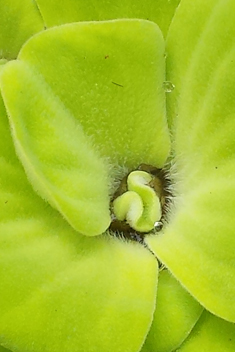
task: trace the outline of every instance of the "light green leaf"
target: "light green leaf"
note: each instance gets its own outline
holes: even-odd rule
[[[75,0],[66,0],[66,7],[62,0],[49,0],[51,1],[43,0],[37,0],[38,5],[42,13],[46,23],[49,27],[66,23],[82,21],[98,21],[123,18],[136,18],[145,19],[156,22],[166,36],[169,25],[180,0],[152,0],[138,1],[128,0],[124,1],[120,0],[115,1],[101,0],[92,0],[88,1],[84,0],[79,1]]]
[[[99,235],[107,229],[110,223],[107,167],[103,161],[94,153],[91,146],[84,136],[83,131],[63,105],[56,97],[43,79],[32,71],[27,65],[19,61],[13,61],[6,66],[1,78],[1,82],[4,93],[5,101],[10,117],[10,121],[16,150],[36,191],[64,216],[74,229],[86,235]]]
[[[5,348],[1,346],[0,347],[0,352],[13,352],[11,351],[10,350]]]
[[[112,163],[133,168],[143,161],[160,167],[164,164],[169,152],[170,144],[165,111],[165,95],[163,84],[165,77],[164,42],[160,30],[154,23],[140,20],[119,20],[115,21],[81,23],[62,26],[47,31],[35,37],[24,47],[19,56],[20,60],[32,65],[50,86],[54,93],[82,126],[85,133],[91,137],[94,144],[101,154],[109,159]]]
[[[0,352],[12,352],[10,350],[5,348],[1,346],[0,347]]]
[[[138,244],[126,243],[108,236],[100,236],[93,238],[78,235],[62,218],[62,217],[32,191],[23,169],[15,155],[4,106],[1,99],[0,104],[0,171],[0,275],[1,279],[0,292],[0,344],[14,351],[21,352],[111,352],[135,352],[140,349],[150,326],[154,309],[157,283],[157,264],[153,256],[144,248]]]
[[[0,71],[3,67],[3,64],[4,66],[7,62],[7,60],[5,59],[0,59]]]
[[[234,220],[235,198],[235,166],[234,162],[235,150],[234,136],[235,132],[235,47],[234,43],[235,29],[234,25],[235,5],[233,0],[219,1],[187,1],[183,0],[173,21],[168,37],[168,79],[174,83],[176,88],[169,102],[173,123],[174,152],[176,156],[173,172],[173,180],[176,196],[169,217],[169,222],[161,236],[149,239],[151,247],[170,270],[191,293],[198,300],[211,312],[227,320],[235,322],[235,251]]]
[[[18,236],[12,236],[12,226],[0,226],[5,233],[1,241],[1,307],[0,327],[1,341],[8,347],[14,350],[15,345],[19,351],[26,352],[83,351],[98,352],[102,351],[133,352],[138,351],[144,340],[150,326],[154,307],[154,297],[156,293],[156,260],[141,246],[128,244],[113,240],[91,238],[92,242],[84,241],[71,241],[72,235],[52,218],[50,219],[61,228],[56,231],[43,223],[39,225],[39,220],[31,221],[30,227],[26,220],[18,223],[23,229],[18,232]],[[11,235],[17,244],[13,245],[13,240],[7,242],[7,246],[3,246],[3,242]]]
[[[11,59],[16,58],[19,51],[24,42],[33,35],[38,32],[44,30],[44,25],[40,14],[37,6],[35,2],[31,0],[10,0],[4,1],[0,1],[0,14],[1,18],[0,25],[0,58]]]
[[[202,306],[195,300],[193,298],[179,283],[167,270],[162,270],[159,275],[158,290],[156,302],[156,308],[152,325],[144,345],[141,352],[167,352],[175,350],[190,334],[194,326],[197,322],[203,310]]]
[[[176,352],[206,352],[210,351],[223,352],[233,352],[235,349],[235,325],[218,318],[205,311],[202,315],[197,324],[188,338],[183,344]]]
[[[164,46],[161,34],[156,25],[146,21],[132,20],[97,23],[73,24],[46,31],[35,37],[24,47],[19,56],[20,60],[8,64],[2,72],[1,83],[4,99],[10,119],[15,146],[20,159],[35,190],[64,216],[77,231],[87,235],[98,235],[105,231],[110,224],[109,207],[109,186],[111,182],[108,176],[123,167],[136,168],[142,161],[159,166],[164,164],[169,152],[169,139],[165,114],[165,99],[162,85],[164,80]],[[111,171],[106,161],[99,156],[104,156],[112,165]]]

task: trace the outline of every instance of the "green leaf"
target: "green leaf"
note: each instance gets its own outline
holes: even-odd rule
[[[12,352],[8,349],[3,348],[5,347],[0,346],[0,352]]]
[[[202,306],[195,300],[193,298],[179,283],[167,270],[162,270],[159,275],[158,290],[156,302],[156,308],[152,325],[141,352],[167,352],[175,350],[191,333],[191,332],[198,320],[203,310]]]
[[[218,318],[205,311],[204,312],[190,335],[188,338],[178,350],[177,348],[177,352],[203,352],[214,351],[233,352],[235,349],[235,325]]]
[[[9,0],[5,1],[0,1],[0,12],[1,16],[0,27],[0,58],[11,59],[16,58],[19,51],[22,46],[26,40],[36,33],[44,29],[44,25],[39,11],[35,2],[31,0]]]
[[[116,21],[81,23],[62,26],[47,31],[33,38],[21,51],[19,58],[31,65],[42,75],[54,92],[82,126],[86,134],[92,137],[92,141],[101,154],[114,163],[131,168],[135,167],[144,160],[160,167],[164,164],[169,152],[170,144],[165,111],[165,93],[163,87],[165,76],[164,41],[158,26],[151,22],[139,20],[118,20]]]
[[[167,42],[168,60],[168,79],[174,83],[176,88],[168,102],[173,124],[172,130],[174,141],[175,164],[172,170],[175,195],[174,203],[169,214],[169,223],[161,236],[149,239],[151,247],[174,275],[189,291],[198,300],[211,312],[227,320],[235,322],[235,254],[234,219],[235,197],[235,166],[234,162],[235,148],[234,138],[235,130],[235,47],[234,43],[235,29],[234,25],[235,5],[233,0],[219,1],[198,1],[182,1],[170,29]]]
[[[87,235],[98,235],[105,231],[110,224],[109,207],[109,185],[111,181],[107,174],[119,171],[125,172],[124,165],[130,168],[136,167],[143,161],[160,166],[164,164],[169,152],[169,139],[165,114],[165,99],[162,84],[164,80],[164,46],[161,34],[156,25],[146,21],[128,20],[97,23],[73,24],[49,30],[35,37],[25,45],[19,56],[19,60],[6,65],[1,76],[1,85],[5,104],[7,108],[13,133],[14,142],[18,155],[35,190],[64,216],[77,231]],[[104,156],[108,162],[100,157]],[[112,169],[108,165],[111,161]]]
[[[107,168],[104,162],[94,153],[91,145],[84,135],[82,129],[51,90],[43,79],[35,73],[24,63],[20,61],[9,62],[2,71],[1,82],[3,88],[5,101],[9,114],[15,146],[18,154],[25,168],[26,172],[36,191],[64,216],[67,220],[77,231],[89,236],[98,235],[107,229],[110,223],[109,206],[109,198]]]
[[[0,71],[3,67],[3,64],[4,66],[7,62],[7,60],[5,59],[0,59]]]
[[[3,103],[0,99],[0,171],[0,275],[1,279],[0,292],[0,344],[14,351],[23,352],[78,352],[82,351],[93,352],[135,352],[140,349],[150,326],[154,309],[157,284],[157,263],[153,256],[144,248],[138,244],[129,243],[107,236],[100,236],[93,238],[78,235],[62,218],[59,214],[34,193],[15,154]]]
[[[140,1],[126,0],[125,2],[121,0],[114,1],[102,0],[93,0],[89,1],[83,0],[79,1],[73,0],[66,0],[66,7],[62,0],[50,0],[49,2],[46,0],[37,0],[38,5],[42,13],[46,23],[49,27],[66,23],[82,21],[97,21],[124,18],[135,18],[146,19],[157,23],[165,35],[166,35],[169,25],[180,0],[150,0]]]
[[[133,352],[138,351],[143,343],[151,323],[156,291],[156,261],[142,246],[123,243],[118,240],[97,240],[92,237],[93,242],[83,241],[71,241],[72,234],[63,227],[56,231],[41,221],[41,226],[37,225],[40,220],[34,219],[29,227],[25,220],[17,224],[23,228],[16,236],[12,236],[12,226],[7,229],[0,226],[5,233],[1,241],[1,307],[0,327],[1,341],[8,347],[14,350],[15,345],[19,351],[25,352],[84,351],[98,352],[102,351]],[[7,246],[2,244],[10,235],[14,238],[15,246],[12,240],[7,242]],[[53,224],[62,225],[57,222],[51,217]]]

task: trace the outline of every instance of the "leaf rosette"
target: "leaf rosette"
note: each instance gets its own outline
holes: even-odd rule
[[[145,4],[98,2],[79,2],[71,0],[66,3],[40,0],[34,3],[26,0],[18,4],[13,0],[0,5],[3,20],[0,26],[0,87],[1,91],[0,112],[0,275],[0,351],[37,352],[71,351],[88,352],[143,352],[233,351],[235,347],[235,273],[233,199],[235,167],[234,162],[234,91],[235,73],[234,24],[235,5],[232,0],[207,2],[186,0],[169,2],[148,0]],[[164,209],[159,183],[153,187],[154,175],[138,169],[142,163],[163,171],[168,178],[170,201]],[[134,238],[112,228],[113,217],[135,232]],[[125,190],[114,199],[115,192],[124,178]],[[154,224],[160,222],[163,215],[163,227],[154,234]]]

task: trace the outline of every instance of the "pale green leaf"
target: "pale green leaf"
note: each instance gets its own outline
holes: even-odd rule
[[[5,348],[2,346],[0,346],[0,352],[12,352],[10,350]]]
[[[126,243],[107,235],[93,238],[78,235],[62,218],[59,214],[34,193],[15,154],[4,107],[1,99],[0,104],[0,171],[0,275],[1,279],[0,292],[0,344],[13,351],[22,352],[111,352],[135,352],[140,349],[150,326],[154,309],[157,284],[157,263],[153,256],[144,248],[138,244]]]
[[[180,0],[152,0],[138,1],[128,0],[124,1],[120,0],[113,1],[105,0],[92,0],[88,1],[84,0],[76,1],[78,0],[67,0],[65,5],[64,1],[60,0],[37,0],[38,5],[44,18],[46,23],[49,27],[66,23],[82,21],[96,21],[124,18],[137,18],[150,20],[158,24],[165,36],[166,35],[169,25]]]
[[[193,328],[197,322],[203,310],[202,306],[190,295],[170,273],[166,270],[162,270],[159,275],[158,290],[156,300],[156,308],[151,328],[141,352],[169,352],[174,350],[190,335]]]
[[[211,312],[227,320],[235,322],[235,251],[234,220],[235,198],[235,137],[235,48],[234,41],[235,29],[234,25],[235,5],[233,0],[219,1],[182,1],[179,8],[169,31],[167,44],[168,58],[168,79],[175,84],[175,90],[170,94],[169,109],[171,113],[175,161],[172,169],[175,198],[169,216],[169,223],[159,237],[149,239],[152,248],[175,276],[191,293],[198,300]]]
[[[165,113],[165,100],[163,87],[164,75],[164,46],[162,36],[157,26],[153,23],[137,20],[95,23],[82,23],[62,26],[39,34],[25,45],[19,56],[19,60],[6,65],[2,73],[1,84],[4,99],[10,119],[15,146],[29,178],[35,190],[64,216],[77,231],[87,235],[98,235],[105,231],[110,224],[109,209],[109,188],[113,173],[126,172],[124,166],[135,169],[142,161],[161,167],[169,154],[169,138]]]
[[[5,348],[2,346],[0,346],[0,352],[12,352],[10,350]]]
[[[214,316],[206,311],[204,311],[201,317],[192,332],[187,339],[180,348],[175,351],[178,352],[206,352],[210,351],[221,352],[234,352],[235,348],[235,325],[219,318]]]
[[[19,51],[22,46],[26,40],[36,33],[44,29],[44,25],[40,14],[37,6],[35,2],[31,0],[8,0],[6,1],[2,0],[0,3],[0,58],[11,59],[16,58]]]
[[[47,31],[35,37],[24,47],[19,56],[20,61],[26,62],[34,67],[52,89],[54,93],[82,126],[85,133],[90,136],[97,150],[113,164],[133,168],[143,161],[160,167],[164,164],[169,152],[170,144],[165,111],[165,94],[163,84],[165,78],[164,41],[158,26],[151,22],[139,20],[119,20],[115,21],[80,23],[62,26]]]
[[[7,64],[2,72],[1,83],[5,102],[9,115],[15,147],[34,189],[38,193],[63,215],[75,230],[83,234],[91,236],[103,233],[108,227],[110,222],[109,207],[108,172],[105,163],[93,151],[91,144],[85,137],[81,128],[70,113],[56,96],[41,76],[34,72],[31,68],[21,61],[14,61]]]

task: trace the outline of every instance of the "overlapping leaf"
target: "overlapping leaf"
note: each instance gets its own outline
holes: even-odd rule
[[[158,166],[163,165],[169,150],[169,140],[167,136],[162,85],[164,78],[163,56],[164,48],[158,30],[146,22],[135,21],[129,26],[129,21],[123,21],[121,30],[115,22],[80,26],[79,37],[74,25],[54,29],[31,40],[21,52],[19,61],[8,65],[2,80],[5,102],[9,113],[17,150],[35,190],[57,208],[50,197],[54,178],[44,189],[32,175],[32,169],[39,171],[41,179],[47,175],[58,178],[65,169],[69,194],[74,194],[71,170],[71,158],[61,152],[61,159],[53,158],[46,160],[46,148],[71,152],[72,148],[63,148],[63,127],[55,123],[57,114],[73,137],[68,141],[73,147],[76,133],[79,140],[75,155],[83,154],[91,184],[98,172],[101,185],[108,185],[106,174],[123,176],[120,164],[130,169],[143,161]],[[1,157],[0,266],[1,274],[0,343],[18,351],[92,351],[136,352],[142,345],[151,321],[156,287],[156,264],[144,248],[104,237],[92,239],[80,237],[53,209],[34,194],[15,155],[3,106],[1,101]],[[174,177],[176,197],[169,224],[161,237],[148,241],[161,259],[196,298],[212,312],[234,322],[235,265],[233,232],[234,186],[234,69],[235,50],[233,46],[235,6],[232,1],[183,1],[169,33],[167,51],[168,58],[167,77],[175,86],[167,105],[172,131],[176,160]],[[47,4],[38,0],[41,13],[48,26],[79,20],[112,18],[116,16],[147,17],[155,21],[162,15],[151,10],[152,2],[146,3],[146,11],[133,3],[125,9],[117,4],[109,9],[103,4],[72,2],[61,12],[61,2]],[[179,351],[217,350],[234,351],[234,325],[205,313]],[[160,311],[162,301],[165,314],[156,316],[145,347],[172,350],[186,337],[186,328],[192,328],[200,309],[190,295],[184,292],[179,298],[183,306],[174,312],[185,315],[186,302],[190,302],[191,314],[181,330],[175,329],[166,341],[162,327],[165,318],[171,317],[170,305],[175,302],[170,298],[169,306],[165,304],[168,297],[163,289],[158,295]],[[164,2],[161,27],[165,33],[176,2]],[[52,143],[55,134],[45,136],[41,128],[52,121],[49,117],[54,116],[53,131],[58,131],[59,138]],[[108,207],[90,206],[86,205],[87,212],[84,225],[94,209],[99,211]],[[103,193],[108,204],[108,191],[94,186],[99,195]],[[79,191],[89,192],[87,178]],[[17,39],[14,54],[25,39]],[[91,220],[93,228],[99,216],[94,216]],[[167,274],[163,280],[177,282]],[[56,185],[60,191],[62,182]],[[38,145],[44,145],[44,152]]]
[[[0,1],[0,19],[1,17],[0,26],[0,58],[11,59],[16,58],[18,53],[20,49],[27,39],[36,33],[43,30],[44,26],[42,18],[35,2],[30,0],[23,0],[19,1],[15,0],[9,0],[5,1]]]
[[[35,74],[28,66],[21,62],[17,61],[8,64],[1,78],[3,93],[9,114],[16,149],[28,176],[35,190],[65,217],[72,227],[81,233],[89,236],[102,234],[107,229],[110,223],[108,177],[107,167],[103,161],[93,150],[90,143],[86,139],[80,126],[74,119],[39,75]]]
[[[1,346],[0,347],[0,352],[8,352],[11,351]]]
[[[204,311],[201,317],[192,332],[187,339],[180,348],[175,351],[178,352],[201,352],[216,351],[231,352],[235,350],[235,325],[219,318],[211,314],[206,311]]]
[[[153,21],[159,25],[164,35],[166,35],[170,22],[178,5],[181,0],[154,0],[138,1],[128,0],[124,1],[120,0],[115,1],[101,0],[94,0],[90,1],[82,0],[79,1],[75,0],[66,0],[66,7],[62,0],[57,1],[53,0],[48,1],[44,0],[37,0],[38,6],[47,26],[49,27],[66,23],[82,21],[99,21],[126,18],[138,18]]]
[[[234,26],[235,6],[234,1],[182,1],[170,29],[167,42],[168,60],[168,79],[175,84],[175,91],[168,102],[172,121],[172,130],[174,141],[175,164],[173,170],[176,197],[169,220],[163,235],[149,241],[159,257],[190,292],[210,311],[228,320],[235,321],[235,307],[234,303],[235,289],[235,257],[234,253],[235,243],[234,228],[235,190],[235,166],[234,162],[235,150],[234,136],[235,130],[235,92],[234,88],[235,76],[235,51],[234,40],[235,30]]]
[[[1,81],[4,100],[9,114],[15,146],[21,161],[35,190],[64,216],[77,231],[87,235],[99,235],[107,229],[110,223],[109,208],[109,183],[108,172],[112,175],[118,168],[126,166],[130,168],[137,167],[142,161],[159,166],[164,164],[169,152],[169,140],[165,115],[165,105],[163,85],[164,77],[164,47],[162,37],[157,26],[150,22],[137,20],[76,24],[60,27],[42,33],[28,42],[20,54],[20,60],[8,64],[3,71]],[[98,155],[104,155],[111,164],[110,168]],[[89,144],[89,137],[93,140]]]
[[[4,99],[11,123],[13,138],[10,134],[10,129],[2,99],[1,106],[0,132],[2,136],[0,143],[1,158],[0,193],[1,208],[0,213],[0,275],[1,279],[0,292],[0,342],[5,348],[24,352],[93,351],[137,352],[143,343],[151,323],[154,310],[157,284],[157,264],[155,258],[142,246],[103,235],[93,238],[79,235],[64,219],[33,191],[39,186],[31,174],[33,165],[44,173],[48,166],[61,166],[63,160],[63,167],[54,169],[52,174],[56,177],[56,171],[70,169],[66,162],[71,159],[63,156],[65,152],[72,153],[80,148],[89,166],[88,146],[95,157],[91,160],[95,166],[101,161],[106,165],[104,160],[98,155],[102,152],[92,149],[93,141],[86,137],[79,124],[79,114],[74,115],[66,104],[74,102],[74,93],[78,99],[82,96],[75,85],[69,89],[70,80],[76,78],[76,69],[73,77],[65,74],[62,68],[66,61],[61,59],[61,71],[52,69],[52,75],[43,75],[38,66],[30,61],[30,48],[33,57],[33,40],[39,41],[42,57],[44,44],[39,35],[31,41],[21,54],[21,59],[2,66],[1,83]],[[160,41],[161,52],[155,45],[146,44],[159,60],[160,65],[155,69],[153,63],[150,68],[152,87],[161,86],[164,78],[163,45]],[[163,92],[159,88],[159,94],[149,92],[149,123],[164,112]],[[136,21],[127,25],[127,32],[133,26],[148,28],[154,38],[161,38],[156,26],[148,23]],[[55,88],[59,71],[61,74],[60,79],[67,80],[64,99],[58,98]],[[165,129],[167,150],[169,146],[165,119],[161,115],[160,131],[151,129],[152,138]],[[15,154],[13,139],[17,151],[32,182],[31,186],[21,165]],[[134,97],[128,110],[141,119],[145,110],[139,112],[133,107]],[[142,71],[138,71],[135,95],[143,81]],[[93,173],[95,183],[103,171],[90,168]],[[63,144],[63,135],[69,127],[66,143],[71,144],[67,150]],[[89,135],[89,125],[95,131],[92,121],[84,130]],[[90,70],[97,70],[91,59],[89,64]],[[161,102],[159,110],[155,111],[156,100]],[[52,155],[51,151],[57,151],[54,158],[45,159]],[[142,159],[140,154],[134,161],[140,163]],[[52,43],[52,40],[45,44],[46,51]],[[109,82],[111,89],[121,89]],[[89,39],[91,45],[97,36],[93,35],[93,40]],[[83,85],[77,76],[76,83]],[[92,220],[93,210],[88,213]],[[135,144],[141,139],[138,134]],[[63,41],[63,30],[59,37]],[[155,78],[161,76],[161,83]],[[125,120],[117,120],[121,125]],[[66,27],[74,29],[77,25]],[[142,90],[137,97],[143,96]],[[56,139],[59,135],[61,144]],[[107,187],[107,179],[103,184]],[[112,104],[108,104],[112,111]],[[76,132],[78,139],[74,139]],[[69,67],[65,65],[64,71]]]
[[[91,238],[78,235],[54,210],[35,195],[20,164],[15,156],[2,101],[0,127],[1,137],[1,183],[0,200],[1,204],[0,221],[0,275],[1,279],[0,292],[0,343],[10,349],[24,352],[83,351],[137,351],[143,342],[151,321],[155,303],[157,272],[156,260],[143,247],[107,237]]]
[[[168,352],[173,351],[180,346],[185,339],[190,335],[192,330],[200,317],[203,310],[202,306],[189,294],[167,270],[160,271],[158,286],[158,290],[156,300],[156,308],[152,324],[144,346],[140,352]]]
[[[131,169],[144,160],[159,167],[163,165],[168,155],[170,146],[165,111],[165,98],[163,84],[165,79],[164,44],[161,32],[157,26],[147,21],[135,20],[119,20],[115,21],[82,23],[63,26],[49,30],[35,37],[24,47],[19,56],[20,60],[32,65],[51,87],[54,93],[71,113],[76,121],[81,124],[86,134],[92,137],[92,141],[100,154],[108,158],[112,164],[124,165]]]

